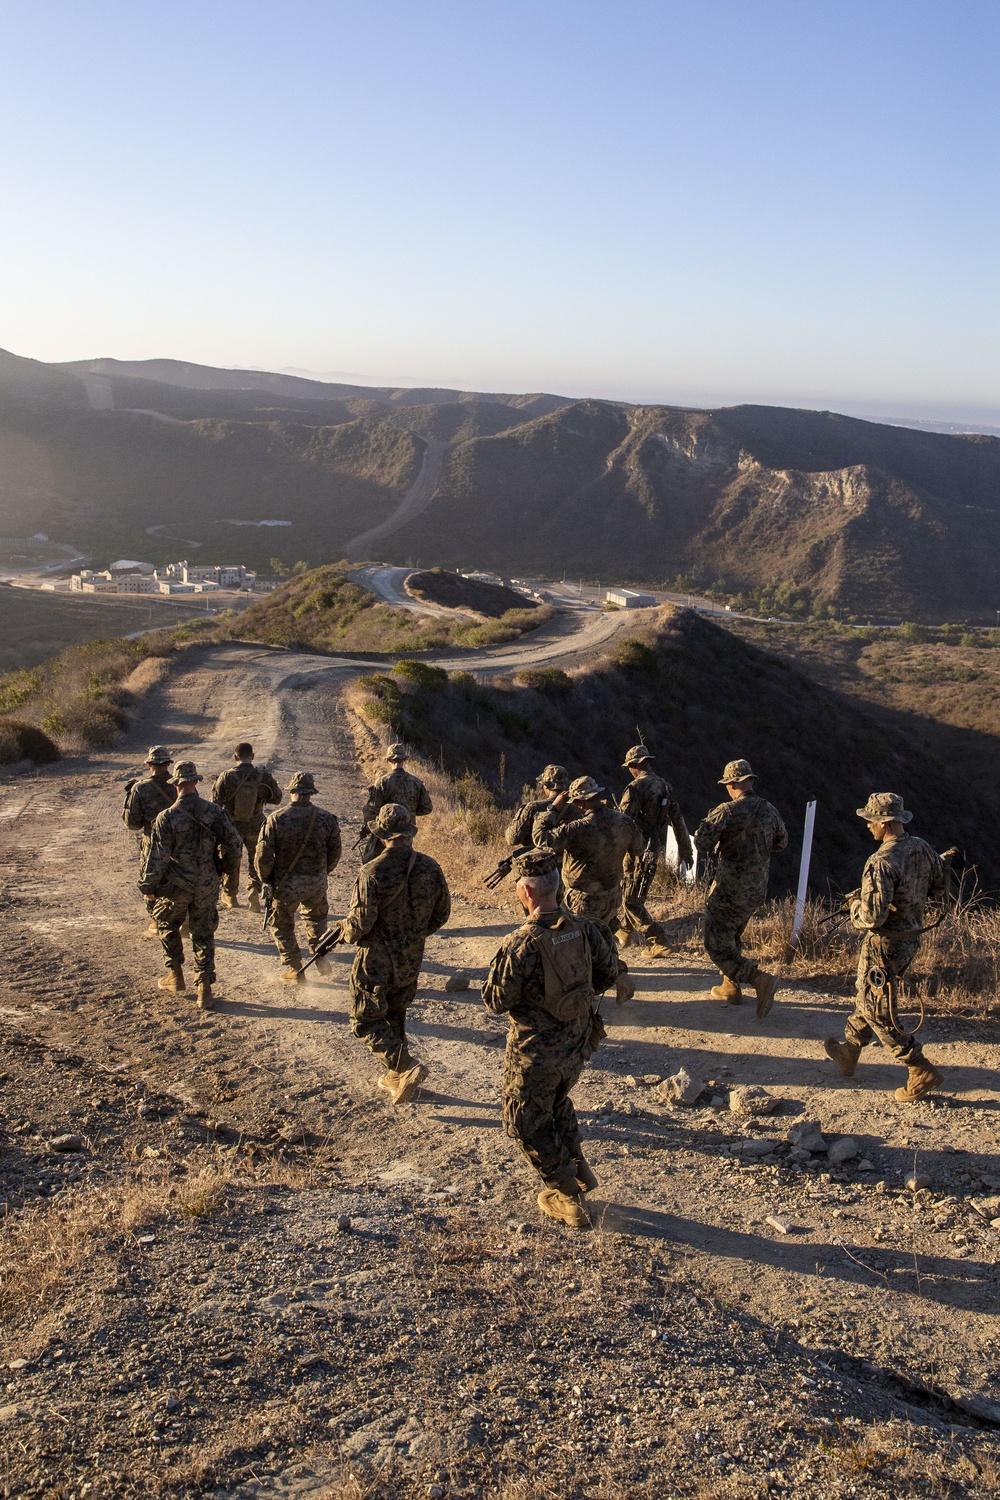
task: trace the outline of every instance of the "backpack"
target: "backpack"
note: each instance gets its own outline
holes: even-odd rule
[[[121,813],[122,821],[127,824],[127,822],[132,791],[139,778],[132,778],[125,783]]]
[[[582,1019],[590,1010],[594,996],[591,953],[583,925],[564,915],[553,928],[542,928],[534,934],[532,943],[542,960],[545,984],[544,1009],[556,1019],[565,1022]]]
[[[250,768],[250,774],[241,775],[235,794],[232,817],[235,822],[249,822],[256,816],[258,809],[258,798],[262,777],[258,768]]]

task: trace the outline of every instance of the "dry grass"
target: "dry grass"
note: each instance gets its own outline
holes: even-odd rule
[[[118,1223],[122,1197],[113,1190],[97,1190],[77,1195],[68,1202],[38,1207],[6,1220],[0,1235],[0,1323],[9,1328],[16,1324],[34,1326],[69,1281],[75,1278],[85,1264],[92,1263],[99,1245],[106,1242],[110,1228]]]

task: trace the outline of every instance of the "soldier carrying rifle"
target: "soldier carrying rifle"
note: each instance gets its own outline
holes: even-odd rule
[[[633,779],[622,795],[619,808],[637,824],[645,842],[644,854],[638,859],[631,855],[626,857],[619,941],[625,946],[635,932],[648,944],[650,955],[660,957],[667,953],[663,926],[652,918],[645,905],[658,865],[664,854],[667,826],[673,826],[681,862],[690,867],[693,859],[691,842],[680,807],[670,785],[652,770],[653,755],[645,745],[639,744],[628,750],[623,764]]]
[[[263,884],[265,904],[270,913],[267,921],[284,966],[279,978],[290,986],[304,982],[302,958],[295,927],[295,915],[301,908],[310,948],[314,956],[324,934],[329,912],[327,889],[328,878],[341,859],[342,846],[338,819],[330,812],[311,803],[317,787],[311,773],[296,772],[286,786],[291,798],[289,807],[271,814],[263,824],[255,852],[255,872]],[[326,975],[332,971],[331,962],[323,953],[315,959],[317,971]]]

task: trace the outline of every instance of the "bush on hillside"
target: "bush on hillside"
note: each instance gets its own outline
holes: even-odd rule
[[[523,686],[556,698],[564,698],[572,689],[572,680],[564,670],[553,667],[545,668],[525,668],[515,674],[515,681]]]
[[[447,686],[448,674],[444,669],[427,663],[408,659],[399,660],[393,669],[394,674],[429,690],[438,691]]]
[[[52,739],[37,726],[11,719],[0,719],[0,764],[12,764],[24,760],[30,760],[37,764],[48,764],[60,758],[60,752]]]

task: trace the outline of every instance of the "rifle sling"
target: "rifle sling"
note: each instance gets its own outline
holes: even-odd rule
[[[311,817],[299,846],[287,869],[282,877],[282,884],[292,874],[310,838],[316,823],[319,809],[314,807],[311,811]]]

